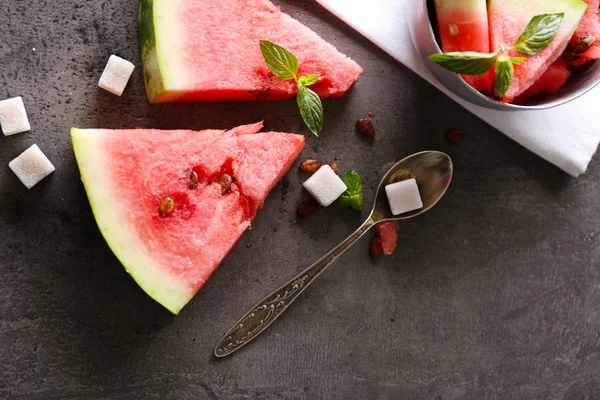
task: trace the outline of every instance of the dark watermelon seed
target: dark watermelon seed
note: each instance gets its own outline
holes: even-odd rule
[[[231,189],[231,184],[233,183],[233,179],[230,175],[226,174],[223,174],[219,179],[219,184],[221,185],[222,191],[222,195],[226,195]]]
[[[375,129],[371,119],[361,119],[357,121],[356,126],[359,131],[368,136],[373,137],[375,136]]]
[[[171,214],[174,210],[175,206],[175,202],[173,198],[171,197],[165,197],[161,202],[159,211],[161,217],[166,217]]]
[[[300,168],[303,172],[311,174],[316,172],[322,165],[320,161],[309,159],[310,160],[306,160],[301,163]]]
[[[192,170],[190,174],[189,181],[190,179],[189,188],[193,190],[198,188],[199,183],[199,179],[198,174],[194,171]]]
[[[576,61],[580,59],[580,56],[573,54],[573,47],[567,47],[561,58],[568,62]]]
[[[591,46],[595,41],[595,37],[593,35],[589,34],[585,34],[579,37],[578,37],[573,47],[572,52],[577,55],[580,54],[587,52]]]

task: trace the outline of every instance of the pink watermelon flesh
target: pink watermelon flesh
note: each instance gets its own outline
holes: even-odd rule
[[[147,293],[174,313],[178,313],[204,284],[250,224],[270,191],[283,176],[303,149],[305,141],[304,136],[274,132],[258,133],[263,123],[238,127],[229,131],[217,130],[196,131],[128,130],[73,130],[72,137],[82,177],[96,218],[106,240],[125,267]],[[175,210],[165,218],[159,212],[161,203],[167,197],[174,198]],[[229,192],[225,194],[218,180],[225,173],[235,179]],[[104,209],[111,209],[108,218],[116,218],[120,225],[114,228],[104,221]],[[190,186],[192,170],[198,175],[198,187]],[[124,241],[128,243],[124,250],[119,243]]]
[[[565,16],[558,33],[555,38],[546,49],[536,55],[527,57],[523,63],[514,67],[514,78],[509,89],[501,100],[505,102],[511,102],[533,85],[554,62],[561,56],[581,19],[586,7],[585,3],[578,0],[490,0],[488,9],[490,24],[490,30],[491,48],[498,49],[503,45],[510,46],[514,44],[532,18],[536,15],[554,12],[564,12]],[[510,56],[520,56],[514,51],[509,51]]]
[[[574,55],[578,59],[569,61],[569,64],[575,66],[580,66],[591,60],[600,58],[600,0],[581,0],[588,4],[586,11],[578,27],[569,44],[572,47],[580,36],[591,35],[596,39],[588,51],[578,55]],[[567,50],[569,53],[569,48]]]
[[[397,227],[396,222],[390,221],[378,223],[375,227],[375,231],[380,240],[384,254],[389,255],[393,254],[396,248],[397,244]]]
[[[571,75],[571,73],[568,68],[568,64],[563,60],[559,59],[549,67],[539,79],[521,95],[515,99],[515,103],[523,103],[535,96],[542,94],[550,94],[558,92],[564,85]]]
[[[486,0],[436,0],[435,3],[442,50],[444,52],[458,52],[471,51],[485,53],[490,53],[489,29]],[[489,93],[492,85],[492,77],[491,72],[476,76],[460,75],[464,80],[479,92]]]
[[[320,76],[319,81],[310,87],[322,97],[338,97],[343,95],[356,80],[363,70],[358,64],[321,38],[313,31],[288,15],[283,13],[268,0],[212,0],[209,6],[206,2],[194,0],[182,0],[174,3],[170,0],[141,0],[141,16],[146,8],[152,8],[154,12],[154,40],[146,41],[142,36],[142,50],[148,95],[152,103],[175,101],[274,100],[294,97],[298,88],[292,81],[280,81],[267,67],[259,47],[259,40],[268,40],[280,45],[296,55],[299,61],[299,75],[315,74]],[[152,88],[152,78],[158,74],[162,77],[162,88]],[[140,17],[140,32],[148,33],[144,25],[151,23]],[[159,69],[151,69],[153,55],[157,57]],[[156,45],[154,54],[151,48],[152,44]]]

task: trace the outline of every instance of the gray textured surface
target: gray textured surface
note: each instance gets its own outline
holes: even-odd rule
[[[225,128],[265,118],[267,128],[294,131],[301,129],[294,102],[149,106],[145,101],[139,67],[122,99],[97,89],[96,84],[108,56],[114,52],[139,64],[135,1],[0,0],[0,97],[23,95],[34,130],[0,141],[0,281],[0,398],[19,399],[478,399],[600,399],[600,214],[598,210],[600,162],[594,161],[588,174],[575,181],[470,115],[310,1],[280,0],[278,4],[365,66],[365,74],[344,99],[325,101],[326,123],[322,139],[309,138],[303,157],[336,158],[342,169],[356,168],[366,180],[366,198],[369,202],[381,165],[421,149],[447,150],[456,163],[456,178],[446,198],[430,213],[401,225],[398,253],[375,264],[368,258],[366,238],[350,251],[295,306],[262,337],[232,357],[217,362],[210,353],[223,332],[255,301],[336,244],[357,226],[361,217],[334,207],[308,221],[295,221],[295,203],[301,198],[300,175],[293,170],[272,193],[253,225],[207,284],[177,319],[171,316],[137,287],[109,250],[96,227],[78,175],[68,135],[70,126],[101,127]],[[39,144],[58,170],[30,192],[25,189],[5,165],[33,142]],[[372,142],[354,133],[354,122],[374,111],[378,137]],[[466,129],[466,139],[456,147],[446,143],[443,132],[452,126]]]

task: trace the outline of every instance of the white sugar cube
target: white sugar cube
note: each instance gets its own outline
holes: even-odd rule
[[[11,169],[29,190],[55,170],[55,168],[35,143],[20,155],[8,164]]]
[[[108,91],[118,96],[122,95],[135,67],[134,64],[115,55],[111,55],[100,79],[98,85],[99,87]]]
[[[323,165],[319,170],[312,175],[309,179],[304,182],[303,186],[315,199],[319,204],[325,207],[329,206],[343,194],[347,190],[347,186],[344,183],[332,169],[329,165]]]
[[[5,136],[7,136],[28,131],[31,129],[22,98],[17,97],[0,101],[0,125]]]
[[[390,207],[393,215],[398,215],[423,208],[423,204],[417,183],[415,179],[406,180],[387,185],[385,188]]]

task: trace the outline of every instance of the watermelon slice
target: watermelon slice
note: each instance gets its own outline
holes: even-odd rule
[[[435,4],[442,50],[444,52],[456,52],[471,51],[483,53],[490,53],[490,47],[488,17],[486,0],[435,0]],[[460,75],[464,80],[479,92],[490,93],[493,81],[493,76],[490,72],[476,76]]]
[[[582,0],[589,5],[588,6],[584,15],[571,40],[567,49],[569,62],[569,65],[580,66],[591,60],[600,58],[600,0]],[[592,35],[595,39],[588,51],[578,54],[574,54],[572,51],[578,39],[587,35]]]
[[[362,68],[355,62],[339,52],[310,29],[281,11],[268,0],[212,0],[208,3],[196,0],[139,0],[139,30],[147,95],[151,103],[182,101],[213,101],[274,100],[294,97],[297,89],[293,82],[281,82],[268,70],[259,47],[259,40],[264,39],[279,44],[297,56],[301,75],[317,74],[321,79],[311,87],[322,97],[340,97],[346,92],[362,72]]]
[[[503,45],[512,46],[534,16],[547,13],[564,13],[565,15],[558,33],[555,38],[546,49],[534,56],[527,57],[523,64],[515,66],[514,77],[512,84],[502,100],[509,102],[524,92],[561,56],[585,12],[587,5],[579,0],[490,0],[488,6],[490,25],[491,48],[498,49]],[[510,51],[510,56],[519,56],[515,51]]]
[[[525,91],[525,92],[515,99],[515,103],[519,103],[521,104],[533,97],[542,94],[550,94],[558,92],[564,85],[571,75],[567,62],[561,59],[559,59],[551,65],[537,81]]]
[[[258,123],[229,130],[208,130],[199,132],[180,130],[168,131],[141,129],[132,130],[72,129],[71,136],[82,179],[98,225],[108,244],[130,274],[149,295],[176,315],[202,286],[248,227],[270,191],[283,176],[303,149],[305,141],[303,136],[276,132],[258,133],[263,123]],[[229,175],[228,185],[222,185],[224,175]]]

